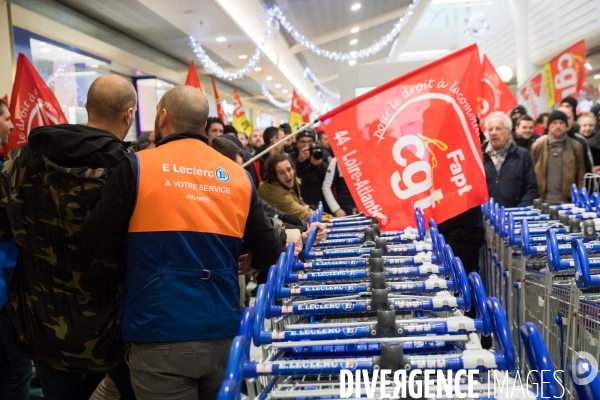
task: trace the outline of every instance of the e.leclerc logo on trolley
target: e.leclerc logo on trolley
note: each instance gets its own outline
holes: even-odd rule
[[[215,170],[215,175],[218,180],[222,182],[228,182],[230,179],[230,175],[228,171],[221,167],[220,167]]]

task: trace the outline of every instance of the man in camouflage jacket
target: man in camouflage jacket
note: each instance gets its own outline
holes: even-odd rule
[[[119,365],[128,380],[128,371],[123,361],[125,348],[120,336],[119,302],[123,288],[126,272],[100,259],[91,259],[82,251],[80,230],[85,219],[100,199],[103,186],[113,170],[127,153],[123,140],[132,124],[136,105],[136,93],[130,82],[116,75],[107,75],[97,79],[90,88],[87,101],[88,125],[59,125],[36,128],[29,134],[29,143],[10,152],[0,174],[1,197],[0,202],[0,241],[14,239],[19,251],[13,279],[7,290],[8,300],[2,311],[10,320],[19,346],[34,361],[45,396],[68,399],[88,398],[99,381]],[[131,384],[121,392],[121,398],[132,398]]]

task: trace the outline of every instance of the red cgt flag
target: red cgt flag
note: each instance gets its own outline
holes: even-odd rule
[[[226,115],[224,111],[222,106],[220,97],[216,87],[216,85],[214,77],[212,77],[212,84],[214,92],[214,95],[216,103],[218,117],[225,123],[223,124],[228,124]]]
[[[481,125],[484,126],[485,118],[493,112],[500,111],[509,114],[512,109],[518,105],[517,101],[506,83],[501,80],[489,59],[484,54],[482,65],[482,73],[479,100],[479,110]]]
[[[4,156],[12,149],[27,143],[29,132],[36,127],[42,126],[68,123],[54,94],[41,77],[26,56],[20,53],[18,59],[16,72],[9,109],[14,127],[9,137],[7,145],[3,147],[2,152]]]
[[[198,89],[198,90],[202,91],[201,83],[196,68],[194,61],[191,61],[189,68],[187,77],[184,85],[188,85]]]
[[[582,40],[555,57],[544,65],[544,76],[546,91],[548,95],[548,106],[551,107],[555,104],[558,104],[564,98],[568,96],[577,97],[585,80],[586,45],[584,40]]]
[[[480,65],[477,45],[472,45],[400,77],[342,105],[320,117],[347,184],[359,209],[367,215],[377,217],[385,230],[398,230],[414,224],[413,208],[420,207],[426,216],[440,223],[486,201],[488,197],[479,144],[476,106],[480,82]]]

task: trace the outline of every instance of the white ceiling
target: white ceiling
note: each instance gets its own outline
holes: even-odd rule
[[[248,61],[240,59],[240,55],[251,56],[264,31],[267,15],[266,10],[277,5],[300,33],[325,49],[346,52],[367,47],[390,31],[412,0],[147,0],[121,0],[123,8],[142,8],[172,29],[168,31],[162,25],[156,29],[165,29],[165,39],[155,44],[161,37],[160,32],[146,32],[147,39],[135,36],[140,21],[129,27],[120,20],[121,30],[183,61],[194,59],[192,49],[182,44],[190,34],[202,44],[215,59],[230,70],[241,68]],[[420,9],[399,36],[399,45],[391,58],[396,62],[434,59],[476,41],[496,66],[506,64],[515,69],[517,40],[508,4],[510,0],[420,0]],[[286,101],[293,88],[302,92],[315,106],[317,90],[302,77],[302,70],[309,66],[326,87],[337,93],[341,92],[339,72],[348,65],[320,57],[300,46],[280,28],[265,48],[265,54],[260,63],[261,71],[252,73],[241,81],[234,82],[256,99],[264,99],[259,87],[264,84],[279,101]],[[490,31],[480,39],[465,34],[467,17],[479,12],[485,13],[490,25]],[[378,54],[358,63],[386,63],[390,45]],[[592,77],[600,72],[600,61],[593,56],[589,58],[595,70],[588,73],[592,84],[600,83]],[[109,11],[94,7],[86,11],[93,16],[111,17]],[[58,0],[72,6],[77,5],[82,8],[89,3],[78,0]],[[361,8],[355,12],[349,8],[356,3],[361,3]],[[600,4],[600,0],[571,0],[576,3],[586,1]],[[555,5],[565,0],[543,0]],[[352,34],[350,28],[360,26],[359,32]],[[226,37],[226,42],[217,42],[216,37]],[[357,45],[350,45],[350,39],[358,39]],[[540,0],[529,0],[536,7]],[[335,105],[335,100],[329,99],[330,104]],[[268,75],[274,79],[266,81]]]

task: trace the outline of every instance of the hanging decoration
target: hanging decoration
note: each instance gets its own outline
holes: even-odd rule
[[[396,37],[390,48],[386,61],[386,63],[390,63],[392,60],[392,58],[398,43],[398,37]]]
[[[324,94],[330,97],[332,97],[336,99],[340,99],[340,94],[332,91],[322,84],[312,71],[310,68],[306,67],[304,71],[304,78],[308,77]]]
[[[378,53],[396,38],[412,16],[416,8],[421,0],[413,0],[408,7],[407,11],[394,25],[391,31],[381,37],[377,42],[366,48],[359,50],[345,53],[323,49],[312,42],[306,37],[296,30],[296,29],[278,7],[274,7],[269,10],[269,14],[276,19],[285,30],[299,43],[309,50],[318,55],[335,61],[346,62],[352,60],[357,60],[366,58]]]
[[[291,101],[285,102],[281,102],[275,99],[271,93],[269,91],[264,85],[261,85],[262,94],[266,97],[269,102],[275,106],[282,109],[289,109],[291,105]]]
[[[475,37],[480,37],[484,35],[489,31],[490,27],[488,19],[484,12],[480,12],[473,14],[466,18],[465,21],[467,28],[464,32],[466,34]]]
[[[194,53],[206,71],[222,79],[230,81],[240,79],[249,74],[258,64],[263,54],[262,50],[266,42],[272,33],[272,25],[274,20],[277,20],[282,27],[299,43],[317,55],[336,61],[344,62],[352,60],[364,59],[378,53],[397,37],[411,17],[420,0],[413,0],[408,7],[407,11],[394,25],[391,31],[384,35],[376,42],[370,46],[361,50],[344,53],[326,50],[319,47],[297,31],[278,7],[274,7],[268,10],[269,17],[266,23],[266,30],[261,42],[247,62],[241,69],[231,72],[225,70],[216,62],[208,56],[200,43],[190,36],[189,41]]]
[[[249,74],[258,64],[263,53],[262,49],[270,36],[272,31],[271,27],[273,20],[271,16],[267,21],[266,26],[266,30],[260,45],[256,48],[246,64],[239,70],[231,72],[226,71],[217,63],[208,56],[200,43],[190,36],[190,43],[194,53],[206,71],[222,79],[230,81],[240,79]]]

